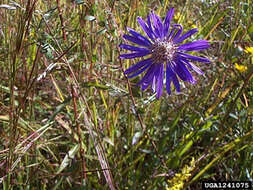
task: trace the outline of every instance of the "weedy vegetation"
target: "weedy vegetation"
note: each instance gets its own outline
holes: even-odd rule
[[[18,189],[22,190],[71,189],[108,189],[112,190],[131,189],[157,190],[164,189],[183,189],[196,190],[201,189],[201,180],[228,181],[253,181],[253,48],[253,10],[253,5],[251,0],[126,0],[14,0],[0,0],[0,186],[2,190]],[[129,79],[122,74],[129,66],[134,64],[137,60],[120,60],[119,56],[123,51],[118,46],[125,41],[122,37],[128,26],[145,35],[136,21],[137,16],[144,18],[152,10],[163,19],[171,7],[176,8],[172,24],[178,23],[184,25],[184,32],[196,27],[200,31],[189,40],[206,39],[212,46],[199,54],[209,59],[212,63],[196,64],[205,72],[203,76],[196,75],[197,83],[193,85],[180,81],[181,92],[177,93],[172,85],[172,94],[163,93],[158,101],[150,89],[143,92],[136,85],[142,76]]]

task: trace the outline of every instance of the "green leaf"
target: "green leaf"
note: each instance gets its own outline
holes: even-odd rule
[[[86,88],[93,87],[104,90],[107,90],[108,88],[109,87],[101,84],[99,84],[95,82],[85,82],[81,84],[81,86]]]
[[[248,30],[249,33],[253,33],[253,25],[252,23]]]
[[[64,170],[71,162],[71,161],[75,156],[75,155],[79,149],[79,144],[78,144],[74,146],[65,156],[57,172],[55,173],[58,174]]]

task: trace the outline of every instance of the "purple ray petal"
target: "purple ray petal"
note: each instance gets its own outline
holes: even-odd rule
[[[151,61],[146,61],[145,59],[145,62],[139,62],[139,63],[134,65],[126,70],[124,73],[128,75],[128,74],[132,73],[134,74],[129,75],[128,78],[131,78],[136,76],[140,74],[144,71],[149,67],[150,67],[152,63]]]
[[[171,63],[167,63],[166,68],[167,71],[169,76],[167,77],[170,77],[172,79],[174,86],[175,87],[177,92],[180,92],[180,85],[178,79],[176,75],[172,70],[170,64]]]
[[[155,92],[156,82],[156,75],[154,75],[154,76],[151,83],[151,88],[153,94]]]
[[[177,92],[180,92],[180,85],[177,77],[174,73],[174,75],[172,75],[172,80]]]
[[[157,85],[156,89],[157,93],[156,96],[158,100],[162,94],[163,90],[163,84],[164,72],[164,68],[163,64],[160,64],[159,73],[157,79]]]
[[[178,75],[181,80],[186,81],[187,81],[187,78],[184,72],[184,69],[183,71],[179,65],[178,60],[176,60],[173,65],[176,65],[172,67],[172,69],[176,75]]]
[[[152,44],[148,39],[139,33],[132,29],[128,27],[127,29],[129,33],[133,35],[133,37],[134,37],[140,40],[144,43],[147,45],[145,46],[151,46]]]
[[[154,74],[157,68],[157,65],[156,64],[152,64],[144,76],[137,84],[138,85],[142,85],[144,83],[149,83],[151,79],[153,79]]]
[[[151,89],[153,93],[156,91],[156,88],[158,84],[157,84],[160,74],[160,70],[161,64],[156,64],[156,70],[154,72],[154,76],[151,83]]]
[[[208,42],[209,41],[203,40],[196,40],[198,41],[191,42],[184,44],[183,44],[179,46],[178,47],[179,50],[190,51],[197,51],[209,48],[210,46]]]
[[[149,29],[152,33],[155,39],[156,38],[158,37],[155,33],[152,26],[151,19],[151,15],[150,13],[147,17],[147,24]]]
[[[196,82],[192,75],[181,60],[179,59],[177,59],[176,62],[176,66],[175,68],[176,72],[180,78],[184,81],[187,81],[193,84]]]
[[[119,58],[124,59],[130,59],[140,57],[145,56],[151,53],[149,52],[139,52],[135,53],[131,53],[121,54],[119,57]]]
[[[183,26],[179,24],[174,24],[173,27],[171,34],[169,35],[169,39],[173,39],[173,41],[177,39],[179,39],[177,38],[181,35],[183,28]]]
[[[151,82],[143,82],[141,85],[141,90],[144,91],[145,90],[149,87],[150,83]]]
[[[152,63],[151,58],[149,58],[138,62],[135,64],[131,66],[127,69],[126,69],[124,73],[127,74],[131,73],[138,70],[144,66],[147,65],[151,65]]]
[[[139,24],[142,28],[143,30],[152,41],[154,41],[152,29],[151,31],[150,29],[142,18],[138,17],[137,20]]]
[[[146,81],[144,81],[141,85],[141,90],[144,91],[145,90],[151,85],[152,92],[154,92],[154,89],[153,91],[152,86],[154,82],[155,78],[155,74],[153,73],[149,75],[151,76],[147,78]]]
[[[168,12],[165,18],[164,23],[164,30],[163,33],[164,31],[164,36],[167,36],[169,31],[170,23],[174,14],[174,8],[171,8]]]
[[[131,42],[141,46],[149,47],[151,45],[147,45],[146,43],[139,39],[133,36],[132,36],[125,34],[124,33],[123,38]]]
[[[154,29],[154,31],[159,38],[162,38],[163,29],[163,25],[161,20],[159,16],[158,16],[152,11],[151,15],[153,23]]]
[[[195,61],[201,62],[210,63],[210,60],[206,58],[202,57],[195,56],[188,54],[180,52],[177,52],[176,54],[181,57]]]
[[[148,51],[149,53],[150,50],[145,48],[137,47],[130,45],[124,44],[122,44],[118,47],[125,49],[133,51],[143,52],[147,52]]]
[[[175,44],[183,42],[185,39],[189,38],[189,37],[199,31],[198,30],[197,28],[193,29],[192,29],[187,32],[177,39],[173,41],[175,42],[173,43],[177,43]]]
[[[167,66],[168,68],[170,63],[167,62],[166,67],[166,90],[168,94],[171,94],[171,79],[172,73],[171,75],[171,70],[167,68]]]
[[[197,73],[201,75],[205,74],[204,73],[201,69],[197,67],[197,66],[186,59],[181,57],[181,59],[186,65]]]
[[[144,71],[149,67],[151,67],[149,66],[153,63],[149,63],[149,64],[140,69],[136,72],[131,75],[128,76],[128,78],[131,78],[136,76],[140,74]]]

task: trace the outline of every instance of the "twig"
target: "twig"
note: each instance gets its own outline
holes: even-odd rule
[[[87,175],[86,164],[84,156],[84,151],[82,147],[82,145],[81,130],[80,125],[78,121],[77,107],[76,96],[77,98],[77,93],[76,89],[72,86],[71,87],[73,102],[74,112],[74,116],[76,123],[78,138],[79,143],[78,141],[79,145],[80,143],[80,155],[82,162],[82,176],[81,180],[87,178]],[[82,184],[82,181],[81,182]]]
[[[59,0],[56,0],[57,4],[57,8],[59,13],[59,17],[61,22],[61,25],[62,33],[64,41],[66,41],[67,38],[66,37],[65,27],[64,22],[62,15],[62,11],[60,7],[60,3]]]

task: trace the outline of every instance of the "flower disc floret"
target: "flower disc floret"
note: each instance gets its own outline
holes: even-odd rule
[[[176,51],[176,47],[172,42],[168,41],[157,41],[152,45],[151,52],[152,52],[151,55],[154,63],[162,63],[168,61],[166,60],[172,61],[173,59],[173,57]]]

